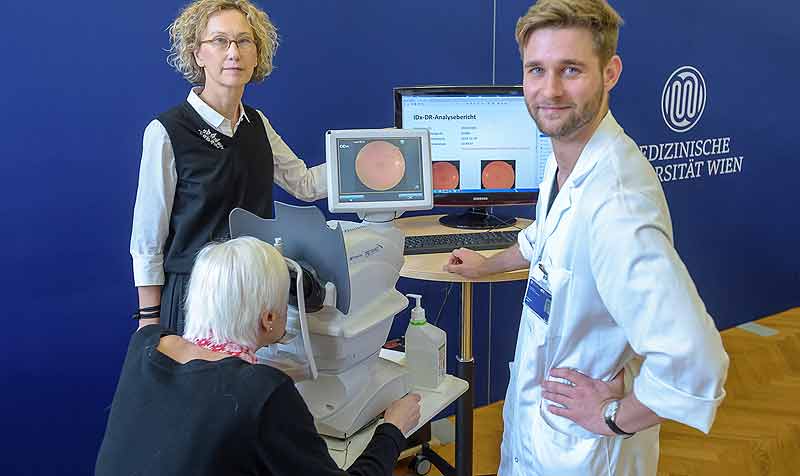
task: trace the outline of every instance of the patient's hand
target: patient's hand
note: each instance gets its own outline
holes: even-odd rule
[[[384,417],[385,422],[393,424],[399,428],[404,435],[408,436],[408,433],[418,424],[420,417],[420,403],[421,396],[417,394],[411,393],[401,399],[394,402],[389,406],[385,412]]]

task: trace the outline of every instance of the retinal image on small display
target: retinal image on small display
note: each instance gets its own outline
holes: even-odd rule
[[[406,162],[403,154],[399,148],[390,142],[380,140],[367,143],[359,150],[355,160],[355,166],[356,174],[362,184],[369,189],[377,191],[385,191],[393,188],[399,184],[405,175]]]
[[[378,193],[390,191],[399,193],[410,192],[420,192],[422,187],[420,166],[421,156],[421,144],[416,140],[387,138],[374,140],[354,139],[341,139],[337,141],[340,165],[340,194],[359,194]]]

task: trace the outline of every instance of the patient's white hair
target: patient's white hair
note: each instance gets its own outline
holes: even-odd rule
[[[186,301],[186,317],[184,339],[213,337],[216,342],[234,342],[254,349],[258,348],[257,337],[260,316],[265,312],[281,316],[286,315],[289,281],[288,269],[283,257],[274,247],[253,237],[241,237],[224,242],[209,244],[198,253],[190,278]]]

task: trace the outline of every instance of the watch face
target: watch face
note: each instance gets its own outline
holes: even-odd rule
[[[609,403],[605,408],[604,415],[605,418],[613,420],[615,416],[619,406],[619,402],[618,400],[614,400]]]

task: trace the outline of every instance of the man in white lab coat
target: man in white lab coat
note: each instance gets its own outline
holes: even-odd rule
[[[669,418],[708,432],[723,398],[728,359],[717,330],[673,244],[672,227],[664,195],[654,170],[609,112],[609,93],[620,77],[622,63],[615,53],[621,17],[603,0],[539,0],[517,24],[517,37],[523,60],[523,86],[528,109],[540,130],[551,137],[554,152],[546,166],[534,223],[519,235],[518,244],[488,259],[468,249],[454,250],[445,269],[469,277],[528,267],[530,272],[505,407],[500,475],[656,475],[658,457],[658,423]]]

